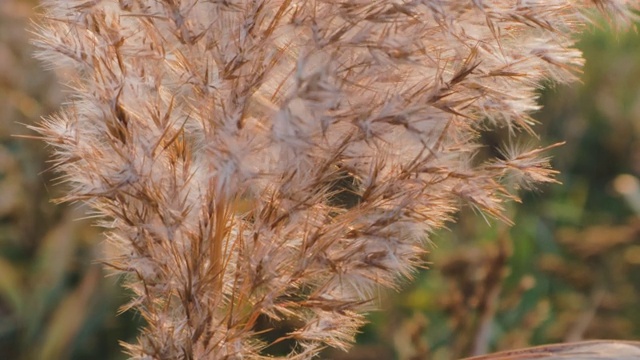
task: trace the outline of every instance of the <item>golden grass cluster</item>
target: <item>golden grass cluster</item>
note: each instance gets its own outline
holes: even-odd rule
[[[533,132],[531,112],[538,109],[536,91],[542,80],[572,81],[583,62],[572,36],[587,22],[586,11],[593,6],[621,19],[633,17],[624,1],[525,0],[423,1],[320,0],[44,0],[36,32],[39,57],[58,71],[69,90],[68,103],[34,129],[54,148],[54,166],[70,189],[63,200],[89,203],[107,231],[112,254],[104,261],[119,273],[127,274],[134,298],[130,303],[148,322],[137,343],[125,347],[135,359],[249,359],[265,357],[274,342],[292,344],[286,358],[309,359],[325,346],[348,349],[380,285],[393,288],[422,264],[429,233],[440,228],[465,204],[502,219],[503,201],[514,199],[513,188],[555,180],[541,149],[511,149],[498,158],[476,161],[479,130],[501,126]],[[285,320],[296,326],[272,341],[271,328],[258,325],[266,319],[274,323]]]

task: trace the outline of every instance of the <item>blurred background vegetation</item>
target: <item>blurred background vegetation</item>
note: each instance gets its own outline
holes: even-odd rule
[[[434,235],[430,269],[419,273],[401,294],[384,293],[380,311],[370,314],[371,324],[367,325],[351,353],[326,352],[327,359],[452,359],[487,352],[540,344],[588,339],[640,339],[640,201],[640,36],[637,32],[615,33],[603,26],[586,33],[579,44],[587,59],[581,83],[569,87],[551,84],[540,94],[545,108],[535,116],[541,122],[536,128],[545,144],[566,140],[567,144],[553,151],[555,168],[561,171],[562,185],[547,186],[522,195],[524,203],[511,205],[509,212],[516,226],[489,221],[465,208],[455,225]],[[0,0],[0,353],[2,358],[23,360],[74,359],[124,359],[117,340],[132,341],[141,322],[134,312],[115,315],[128,296],[119,286],[119,279],[108,278],[98,263],[102,239],[98,230],[82,219],[83,208],[50,203],[64,189],[55,185],[55,174],[47,170],[47,150],[40,141],[17,138],[11,134],[30,134],[27,125],[54,111],[64,99],[64,90],[56,84],[53,74],[43,71],[33,58],[27,28],[36,0]],[[494,151],[510,139],[504,133],[486,132],[484,151]]]

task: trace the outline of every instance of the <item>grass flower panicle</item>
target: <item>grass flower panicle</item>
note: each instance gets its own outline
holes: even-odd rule
[[[464,203],[502,219],[503,202],[516,197],[508,192],[504,178],[520,180],[523,186],[555,180],[547,160],[538,158],[544,149],[519,149],[481,163],[475,160],[481,130],[500,126],[531,131],[539,83],[544,80],[573,81],[583,62],[572,36],[586,21],[587,2],[619,17],[633,18],[624,1],[547,0],[543,1],[364,1],[42,0],[43,13],[35,32],[40,58],[58,71],[69,88],[68,104],[34,129],[54,148],[54,166],[70,189],[63,200],[89,203],[106,229],[112,256],[104,260],[117,272],[127,274],[134,297],[130,305],[147,320],[137,343],[125,347],[135,359],[232,359],[266,357],[271,343],[291,343],[288,358],[310,359],[326,346],[348,349],[379,286],[392,287],[422,265],[428,234],[444,225]],[[292,328],[270,341],[275,330],[258,326],[263,319],[290,324]]]

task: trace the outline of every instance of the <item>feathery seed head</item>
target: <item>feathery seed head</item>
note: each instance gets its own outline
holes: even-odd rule
[[[42,0],[43,14],[35,30],[40,59],[59,70],[70,91],[68,104],[36,128],[54,148],[56,169],[70,186],[67,201],[86,201],[101,216],[115,255],[106,261],[117,271],[126,273],[135,296],[131,303],[148,321],[137,344],[124,347],[136,359],[218,359],[261,358],[270,352],[258,319],[287,320],[295,327],[277,341],[295,341],[288,358],[310,359],[326,346],[348,349],[379,286],[394,287],[421,265],[428,234],[450,220],[463,201],[501,219],[503,202],[514,197],[505,190],[505,174],[525,185],[555,180],[541,149],[513,152],[483,164],[472,166],[480,128],[489,123],[532,132],[530,113],[538,108],[535,92],[542,80],[572,81],[582,64],[581,53],[573,48],[572,34],[585,22],[583,2],[571,0],[519,1],[380,1],[294,0],[244,1],[155,0]],[[617,17],[633,18],[626,1],[594,0],[590,3]]]

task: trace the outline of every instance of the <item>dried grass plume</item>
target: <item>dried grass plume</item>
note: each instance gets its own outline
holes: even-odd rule
[[[531,132],[539,82],[549,79],[561,82],[573,81],[583,62],[572,35],[584,26],[589,8],[598,7],[614,17],[633,18],[625,1],[525,0],[388,0],[44,0],[35,31],[39,58],[58,71],[70,90],[66,106],[34,128],[53,147],[55,169],[69,189],[65,200],[89,203],[105,228],[113,256],[104,260],[117,272],[127,274],[129,287],[136,295],[130,303],[148,322],[136,344],[125,345],[133,359],[259,359],[269,354],[269,330],[258,326],[259,320],[286,321],[296,327],[275,341],[293,344],[286,358],[309,359],[325,346],[348,349],[379,286],[393,287],[422,264],[429,233],[441,227],[465,203],[493,216],[502,218],[503,202],[513,198],[503,181],[517,179],[523,186],[555,180],[541,149],[506,150],[504,157],[475,162],[479,129],[502,126]]]

